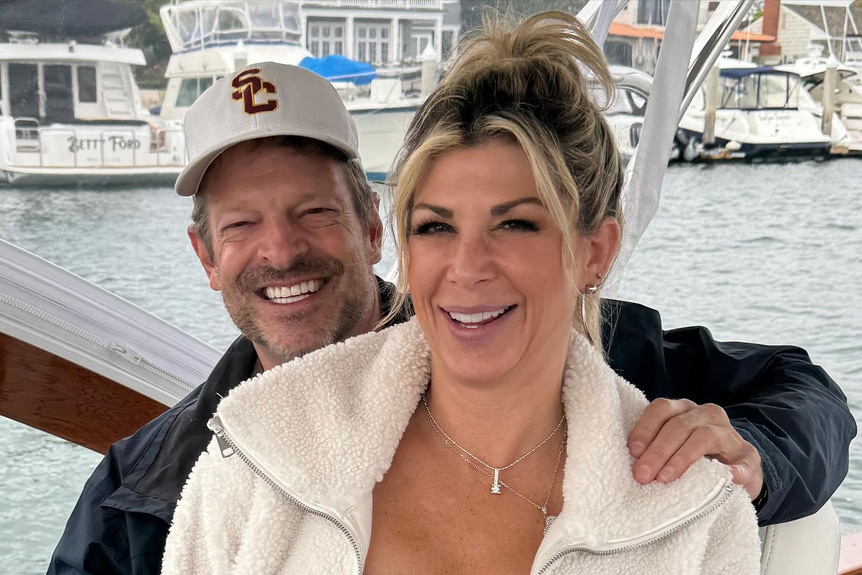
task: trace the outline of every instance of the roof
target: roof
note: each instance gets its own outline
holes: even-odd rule
[[[832,38],[841,38],[844,34],[844,21],[847,10],[841,1],[830,4],[804,5],[785,2],[781,4],[782,8],[792,11],[824,32],[828,32]],[[862,7],[850,6],[850,13],[858,26],[862,27]],[[852,22],[847,20],[847,34],[855,34]],[[824,26],[823,15],[824,11],[826,15],[826,22]]]
[[[662,39],[664,31],[662,27],[654,26],[640,26],[625,24],[614,21],[610,24],[609,35],[614,36],[641,38]],[[736,30],[731,37],[732,40],[756,42],[771,42],[776,39],[772,36]]]
[[[0,0],[0,29],[8,31],[17,31],[64,37],[74,37],[97,36],[131,27],[145,21],[147,17],[143,7],[136,3],[106,0]]]

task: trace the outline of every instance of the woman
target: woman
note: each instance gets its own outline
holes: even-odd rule
[[[240,386],[222,402],[211,424],[218,439],[196,465],[177,508],[164,559],[164,573],[479,573],[756,573],[759,567],[755,513],[744,491],[731,485],[729,471],[717,462],[702,460],[675,483],[641,486],[632,479],[625,437],[647,401],[603,362],[599,337],[598,292],[619,245],[622,171],[610,131],[590,96],[584,66],[610,94],[613,85],[600,51],[578,20],[563,13],[544,13],[515,26],[500,21],[461,48],[459,58],[416,116],[397,164],[395,210],[403,293],[408,286],[417,318],[406,324],[337,344],[270,371]]]

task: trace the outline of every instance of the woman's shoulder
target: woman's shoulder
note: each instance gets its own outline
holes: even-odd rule
[[[321,385],[341,382],[351,385],[362,381],[361,374],[371,372],[402,371],[406,369],[419,369],[426,363],[428,356],[427,345],[417,322],[413,320],[378,331],[352,337],[344,341],[331,344],[288,362],[263,372],[235,387],[221,403],[219,410],[230,409],[233,404],[262,400],[267,402],[284,397],[284,387],[289,385],[292,389],[313,392]]]

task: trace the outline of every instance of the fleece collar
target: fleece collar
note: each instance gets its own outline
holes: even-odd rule
[[[430,351],[416,319],[377,333],[366,334],[322,349],[264,373],[238,386],[219,406],[218,413],[226,433],[256,465],[303,503],[341,516],[360,506],[388,470],[402,435],[430,379]],[[653,484],[642,486],[633,481],[626,442],[630,429],[647,403],[641,392],[617,376],[584,338],[573,331],[564,375],[563,398],[568,424],[567,460],[563,476],[564,509],[552,527],[556,540],[590,544],[636,537],[674,521],[700,507],[720,482],[730,477],[726,469],[716,463],[701,461],[671,485]]]

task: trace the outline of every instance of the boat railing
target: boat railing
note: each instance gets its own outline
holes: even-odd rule
[[[260,0],[256,2],[199,0],[198,1],[163,6],[159,12],[171,47],[174,52],[184,52],[217,46],[234,45],[239,41],[261,43],[298,43],[302,34],[299,12],[299,2],[287,0]]]
[[[308,5],[328,7],[361,8],[380,8],[393,9],[416,10],[443,10],[444,4],[444,0],[308,0],[303,4]]]
[[[17,151],[38,151],[40,147],[39,129],[40,125],[39,120],[35,118],[25,117],[20,117],[15,119],[15,135],[17,146]]]
[[[108,168],[176,167],[185,165],[182,128],[178,127],[149,126],[150,142],[142,142],[141,131],[115,126],[96,131],[88,129],[84,134],[69,126],[39,126],[38,119],[20,118],[16,120],[17,164],[45,168]]]

